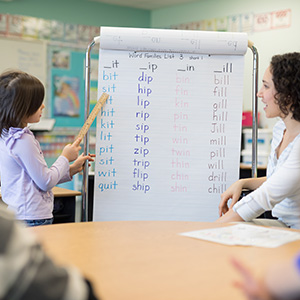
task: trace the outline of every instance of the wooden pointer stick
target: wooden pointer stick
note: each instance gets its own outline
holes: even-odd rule
[[[83,138],[88,131],[91,125],[95,119],[99,112],[101,108],[109,97],[109,95],[105,93],[103,93],[96,104],[92,111],[89,115],[83,126],[79,132],[79,133],[76,138],[76,140],[79,138],[83,139]]]

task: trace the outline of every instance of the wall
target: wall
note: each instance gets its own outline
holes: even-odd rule
[[[44,0],[42,3],[38,0],[14,0],[10,2],[0,1],[0,14],[20,15],[40,18],[47,20],[53,20],[60,21],[67,24],[75,24],[95,26],[97,29],[101,26],[149,27],[150,21],[150,11],[119,6],[103,4],[98,2],[86,0]],[[16,51],[11,53],[10,57],[15,56],[15,60],[0,60],[0,71],[10,68],[22,68],[18,65],[13,63],[19,60],[18,55],[14,55]],[[48,72],[46,75],[46,66],[44,69],[45,76],[40,77],[40,74],[36,74],[30,69],[22,69],[39,77],[43,82],[47,90],[50,86],[51,70],[48,59]],[[46,105],[44,116],[50,117],[51,113],[50,105]],[[1,49],[7,51],[5,41],[3,36],[0,40]],[[85,44],[81,44],[82,55],[83,59],[86,47],[90,41]],[[51,42],[46,41],[49,59]],[[45,103],[50,103],[50,93],[47,92]],[[26,42],[21,39],[14,42],[19,44],[22,50],[22,43]],[[84,94],[84,84],[82,81],[82,95],[82,99]],[[61,43],[61,48],[68,45]],[[47,77],[49,80],[42,80]],[[80,73],[81,68],[77,68]],[[96,54],[97,47],[94,50]],[[79,67],[83,67],[82,63]]]
[[[271,56],[282,53],[296,51],[300,51],[300,39],[298,38],[300,25],[300,1],[296,0],[275,1],[271,0],[250,0],[252,1],[229,0],[225,1],[221,0],[204,0],[184,5],[179,5],[168,8],[155,10],[151,12],[151,26],[155,28],[166,28],[177,24],[223,17],[245,13],[265,13],[280,10],[291,9],[292,13],[292,19],[290,28],[272,30],[252,33],[249,34],[249,40],[253,41],[259,53],[259,87],[263,76],[264,71],[269,63]],[[244,89],[244,110],[251,109],[251,93],[252,57],[250,49],[246,55]],[[264,127],[272,127],[275,120],[266,120],[261,112],[262,119],[261,125]],[[258,110],[262,111],[261,103]]]
[[[28,16],[60,21],[67,23],[70,23],[95,26],[113,26],[136,27],[150,27],[150,11],[146,10],[104,4],[92,1],[84,0],[15,0],[12,2],[0,2],[0,13],[17,14]]]

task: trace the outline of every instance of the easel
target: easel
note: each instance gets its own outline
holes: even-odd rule
[[[90,101],[90,75],[91,57],[91,53],[92,49],[95,45],[100,43],[100,36],[96,36],[93,40],[88,46],[86,51],[85,64],[85,116],[84,120],[86,121],[89,115]],[[82,195],[82,212],[81,219],[84,223],[88,221],[88,178],[89,174],[88,161],[86,161],[84,165],[83,172]],[[89,153],[89,130],[83,140],[84,146],[83,153],[85,155]]]
[[[250,48],[253,54],[253,63],[252,84],[252,142],[252,177],[255,178],[257,177],[257,147],[258,125],[258,101],[257,97],[258,87],[258,53],[252,42],[248,40],[248,48]]]
[[[258,81],[258,53],[252,42],[248,41],[248,48],[250,48],[253,54],[253,62],[252,85],[252,142],[252,176],[253,178],[257,177],[257,145],[258,123],[257,101]],[[85,122],[89,116],[90,100],[90,76],[91,54],[92,49],[95,45],[100,43],[100,36],[96,36],[93,40],[88,46],[86,51],[85,68]],[[88,161],[86,161],[83,171],[82,198],[82,215],[81,220],[84,222],[88,221],[88,178],[89,174],[88,165]],[[84,138],[84,156],[89,152],[89,133],[88,131]]]

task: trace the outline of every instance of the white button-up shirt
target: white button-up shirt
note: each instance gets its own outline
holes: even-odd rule
[[[281,120],[274,125],[271,152],[269,158],[267,170],[267,180],[257,189],[243,198],[235,204],[233,209],[246,221],[250,221],[258,216],[266,210],[272,210],[272,215],[276,217],[281,221],[290,227],[300,229],[300,133],[284,150],[278,159],[277,156],[277,149],[282,140],[285,128],[285,123]]]

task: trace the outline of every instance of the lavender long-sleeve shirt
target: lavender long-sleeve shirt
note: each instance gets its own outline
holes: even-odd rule
[[[3,201],[15,212],[17,218],[24,220],[51,218],[53,209],[53,195],[51,189],[57,184],[71,180],[69,173],[69,162],[64,156],[60,156],[50,168],[48,168],[39,144],[28,127],[22,128],[10,128],[7,135],[2,135],[0,139],[0,161],[1,183],[1,192]]]

